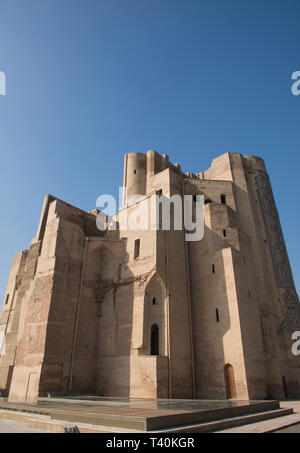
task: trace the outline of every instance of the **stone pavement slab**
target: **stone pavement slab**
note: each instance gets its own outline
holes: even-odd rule
[[[1,434],[8,433],[52,433],[52,435],[54,431],[38,429],[29,427],[27,426],[26,422],[22,422],[14,420],[2,419],[0,419],[0,432]]]

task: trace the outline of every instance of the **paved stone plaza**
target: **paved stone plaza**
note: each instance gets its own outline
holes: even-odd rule
[[[0,419],[0,433],[21,433],[19,434],[26,433],[30,434],[34,433],[38,434],[47,433],[54,433],[54,431],[48,430],[36,429],[28,427],[26,422],[19,422],[14,420],[10,420]]]

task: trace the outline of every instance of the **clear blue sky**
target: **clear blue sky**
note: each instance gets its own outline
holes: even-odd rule
[[[300,0],[293,0],[0,0],[0,70],[7,74],[7,96],[0,96],[0,205],[1,209],[0,238],[0,296],[2,300],[13,254],[28,247],[36,231],[44,195],[50,193],[85,210],[93,209],[100,193],[115,193],[122,182],[123,153],[155,149],[170,156],[171,161],[181,163],[184,170],[198,172],[208,168],[213,158],[227,151],[258,155],[265,159],[273,187],[297,287],[300,288],[299,255],[299,236],[300,96],[291,95],[291,73],[300,69]]]

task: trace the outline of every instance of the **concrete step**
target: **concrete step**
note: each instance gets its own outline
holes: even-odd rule
[[[284,409],[279,409],[252,414],[222,419],[209,422],[205,422],[177,427],[172,428],[168,428],[152,431],[148,431],[149,434],[154,433],[204,433],[215,432],[226,429],[272,419],[287,416],[293,414],[293,409],[288,408]],[[26,422],[29,427],[47,430],[63,434],[66,421],[58,421],[54,420],[49,416],[43,416],[35,414],[21,413],[22,412],[16,413],[13,411],[0,411],[0,418],[6,418]],[[97,433],[109,432],[105,426],[96,426],[92,424],[78,424],[79,432],[85,433],[92,432]],[[113,428],[113,433],[119,433],[134,432],[139,433],[146,432],[141,430]],[[282,426],[284,426],[284,420],[282,420]]]
[[[264,412],[280,410],[279,402],[274,400],[268,401],[216,401],[198,400],[199,407],[192,410],[184,406],[176,410],[152,410],[146,407],[134,407],[128,408],[116,405],[106,405],[90,403],[89,402],[82,404],[81,400],[79,401],[72,401],[70,405],[65,399],[62,403],[61,399],[52,399],[35,405],[16,403],[0,403],[0,409],[42,415],[50,416],[52,420],[76,424],[95,425],[105,427],[114,427],[118,429],[132,430],[150,432],[150,431],[165,430],[188,427],[221,420],[238,417],[243,417]]]
[[[293,413],[293,409],[279,409],[260,413],[243,416],[228,418],[215,421],[183,426],[182,427],[170,428],[152,431],[148,431],[148,434],[155,433],[207,433],[249,424],[281,417],[287,416]],[[27,424],[30,426],[41,429],[52,429],[57,432],[63,432],[64,424],[53,420],[44,421],[36,419]],[[107,427],[103,426],[88,425],[78,424],[79,432],[108,432]],[[127,429],[122,429],[114,428],[113,433],[127,433],[132,432],[139,433],[143,433],[146,431]],[[282,419],[282,425],[284,425],[284,421]]]
[[[205,433],[214,432],[225,429],[244,425],[272,419],[289,415],[293,414],[293,409],[289,408],[279,409],[240,416],[227,418],[222,419],[209,422],[206,422],[178,427],[170,428],[157,431],[155,432],[182,433]]]

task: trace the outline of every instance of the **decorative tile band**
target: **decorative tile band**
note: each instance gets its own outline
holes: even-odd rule
[[[287,309],[285,317],[276,330],[276,335],[281,335],[285,332],[294,332],[300,325],[300,305],[293,278],[288,256],[280,223],[279,217],[275,203],[271,186],[268,176],[264,172],[257,170],[256,175],[256,184],[259,198],[263,214],[269,242],[272,259],[278,285],[283,291],[283,296]]]

